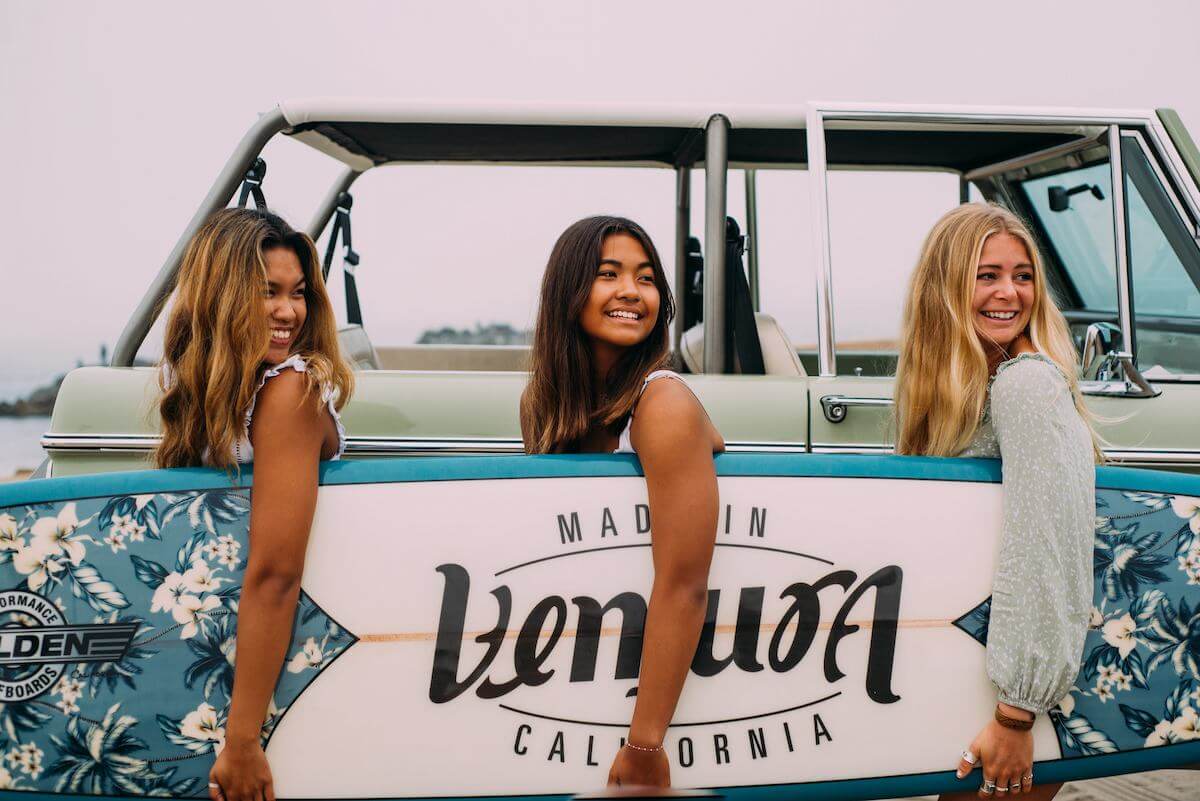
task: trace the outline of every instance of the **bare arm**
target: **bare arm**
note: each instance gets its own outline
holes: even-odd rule
[[[270,772],[259,742],[260,730],[283,662],[296,607],[307,544],[316,501],[319,458],[327,426],[326,415],[313,397],[303,398],[304,376],[289,370],[268,382],[259,394],[251,432],[255,458],[251,502],[249,556],[239,603],[235,676],[224,749],[215,763],[209,780],[219,784],[225,801],[274,801]]]
[[[651,512],[654,579],[646,620],[638,694],[628,742],[648,749],[661,745],[692,662],[706,612],[708,574],[714,548],[718,511],[718,489],[712,453],[721,443],[698,401],[685,386],[675,380],[658,380],[647,388],[637,409],[631,435],[645,474]],[[610,782],[628,784],[670,784],[665,753],[625,749],[620,752],[610,774]]]

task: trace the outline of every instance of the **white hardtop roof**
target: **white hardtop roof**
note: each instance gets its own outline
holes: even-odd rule
[[[337,97],[284,101],[278,105],[292,136],[360,171],[383,164],[427,162],[689,166],[703,160],[705,127],[714,115],[721,114],[730,122],[729,162],[796,166],[806,161],[806,130],[818,114],[829,132],[830,163],[963,170],[1002,159],[1004,148],[1030,151],[1082,137],[1095,137],[1109,124],[1148,124],[1157,118],[1151,110],[830,102],[759,105],[708,103],[555,103],[484,101],[440,101]],[[940,138],[928,140],[862,135],[869,132],[924,132]],[[1005,144],[994,139],[999,132],[1010,138]]]
[[[551,126],[637,126],[703,128],[715,113],[729,118],[732,127],[761,128],[804,128],[810,110],[815,108],[829,116],[854,115],[866,117],[909,115],[929,117],[970,117],[979,122],[1016,120],[1090,124],[1149,121],[1155,118],[1154,110],[1020,106],[990,106],[976,105],[815,102],[790,104],[660,103],[562,103],[518,101],[459,101],[455,102],[377,98],[319,97],[280,101],[278,106],[290,126],[324,122],[347,122],[546,125]]]

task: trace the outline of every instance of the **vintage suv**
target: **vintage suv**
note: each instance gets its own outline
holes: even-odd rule
[[[54,476],[143,468],[156,439],[154,369],[132,365],[171,292],[184,245],[204,219],[236,198],[262,194],[264,145],[282,134],[338,162],[340,172],[313,215],[308,231],[315,238],[349,220],[354,180],[379,166],[453,163],[654,168],[675,171],[675,287],[684,287],[673,338],[694,386],[733,451],[838,453],[890,451],[892,391],[899,309],[911,258],[891,264],[886,242],[870,243],[877,220],[856,214],[864,200],[851,191],[869,184],[850,179],[862,171],[886,180],[939,174],[958,190],[945,204],[986,197],[1029,219],[1044,248],[1049,278],[1080,346],[1082,383],[1114,462],[1200,473],[1200,154],[1175,112],[835,104],[760,108],[455,106],[378,100],[284,102],[259,118],[232,156],[125,328],[108,365],[72,371],[62,386],[43,446],[49,456],[39,475]],[[353,253],[347,245],[339,269],[347,270],[343,342],[360,369],[356,393],[345,411],[349,456],[520,452],[517,402],[524,383],[522,346],[392,345],[374,342],[363,325]],[[807,214],[766,225],[771,209],[759,202],[758,181],[785,173],[803,180]],[[752,376],[737,369],[748,332],[731,333],[738,301],[753,303],[765,369]],[[743,269],[741,239],[727,234],[727,210],[744,204],[749,298],[728,297],[731,271]],[[763,293],[769,271],[814,279],[817,302]],[[692,170],[703,171],[703,247],[692,231]],[[810,241],[767,264],[769,240],[811,231]],[[880,252],[865,268],[838,257],[864,243]],[[729,174],[738,169],[745,180],[745,198],[726,197]],[[854,233],[837,237],[839,219]],[[371,293],[370,273],[360,288]]]

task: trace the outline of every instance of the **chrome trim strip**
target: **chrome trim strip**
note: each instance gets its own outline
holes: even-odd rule
[[[448,453],[524,453],[522,440],[515,438],[399,437],[349,436],[347,440],[347,455],[377,455],[443,452]],[[88,451],[145,453],[157,446],[161,437],[150,435],[80,435],[56,434],[47,432],[41,439],[42,448],[49,450],[83,452]],[[763,452],[802,453],[807,451],[806,443],[785,441],[732,441],[725,446],[728,452]]]
[[[351,455],[375,455],[442,452],[455,453],[524,453],[523,441],[516,438],[473,438],[437,437],[415,438],[368,437],[347,437],[346,454]]]
[[[888,445],[855,443],[851,444],[840,444],[812,445],[811,453],[818,454],[860,453],[873,454],[894,454],[894,446]]]
[[[1200,465],[1200,450],[1170,449],[1132,449],[1128,450],[1112,449],[1106,449],[1104,452],[1107,459],[1114,462],[1144,465],[1160,464],[1167,465]]]
[[[1119,324],[1123,339],[1121,350],[1131,353],[1132,362],[1136,364],[1136,350],[1133,335],[1128,255],[1128,246],[1126,232],[1126,206],[1124,176],[1121,149],[1121,133],[1119,125],[1109,125],[1108,131],[1114,234],[1115,256],[1119,319]]]
[[[348,453],[382,455],[389,453],[450,452],[475,452],[514,453],[521,452],[521,442],[516,439],[416,438],[348,437]],[[159,437],[143,435],[69,435],[48,433],[40,440],[43,448],[66,451],[122,451],[131,452],[148,451],[157,444]],[[727,443],[726,451],[733,452],[822,453],[892,453],[894,447],[875,443],[821,444],[810,447],[800,442],[772,441],[737,441]],[[1111,461],[1137,464],[1200,465],[1200,450],[1182,449],[1109,449],[1104,452]]]
[[[57,434],[47,431],[40,440],[41,447],[46,450],[75,451],[148,451],[157,446],[161,438],[155,435],[87,435]]]
[[[819,377],[836,377],[836,356],[834,346],[834,312],[832,294],[831,237],[829,219],[826,154],[823,113],[818,106],[810,104],[807,113],[807,162],[809,175],[813,232],[813,245],[815,249],[818,337]]]
[[[800,442],[767,442],[742,441],[726,443],[726,452],[734,453],[753,452],[794,453],[805,453],[809,451],[807,444]]]

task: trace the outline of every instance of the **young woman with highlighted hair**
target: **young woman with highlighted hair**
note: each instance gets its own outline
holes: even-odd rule
[[[1076,355],[1065,319],[1050,297],[1040,256],[1029,230],[1017,216],[996,205],[964,204],[945,215],[929,233],[912,279],[906,304],[896,390],[897,453],[918,455],[1000,457],[1003,463],[1003,532],[994,579],[987,656],[987,673],[999,691],[994,717],[964,751],[957,770],[960,778],[982,763],[981,797],[1022,795],[1051,799],[1061,785],[1034,785],[1032,723],[1066,697],[1079,671],[1092,600],[1092,556],[1095,507],[1094,465],[1102,456],[1076,383]]]
[[[724,450],[724,442],[681,377],[663,368],[667,360],[673,303],[659,256],[646,232],[634,222],[618,217],[591,217],[572,224],[555,243],[544,275],[532,351],[531,375],[520,405],[522,433],[529,453],[600,452],[637,453],[646,477],[652,525],[651,541],[654,579],[646,617],[637,698],[626,743],[616,755],[609,774],[610,785],[670,786],[670,770],[662,743],[692,661],[706,612],[708,573],[715,542],[719,497],[712,453]]]
[[[353,375],[340,356],[334,319],[313,241],[272,213],[230,208],[213,215],[190,242],[181,265],[173,308],[168,321],[161,375],[162,396],[159,407],[164,437],[154,456],[159,467],[207,465],[235,470],[243,463],[254,461],[248,558],[239,601],[235,677],[222,748],[210,773],[209,794],[213,801],[271,801],[274,797],[271,774],[260,740],[262,726],[285,655],[296,608],[307,543],[316,502],[319,460],[340,458],[346,440],[337,413],[353,389]]]

